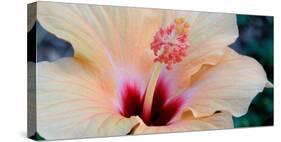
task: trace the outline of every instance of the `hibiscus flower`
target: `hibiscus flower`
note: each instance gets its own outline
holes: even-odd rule
[[[74,48],[74,57],[63,58],[53,62],[37,62],[37,97],[37,132],[47,139],[56,139],[113,136],[131,134],[138,134],[187,131],[233,128],[232,116],[238,117],[247,113],[250,104],[254,97],[266,87],[272,87],[272,83],[268,82],[264,68],[254,59],[237,53],[227,46],[235,41],[238,36],[238,31],[235,14],[209,13],[120,7],[38,2],[37,7],[37,17],[40,24],[49,31],[59,37],[70,42]]]

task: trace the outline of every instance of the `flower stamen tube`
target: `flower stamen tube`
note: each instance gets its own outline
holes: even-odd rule
[[[188,41],[188,34],[189,28],[190,26],[188,22],[185,22],[184,18],[176,18],[174,22],[166,27],[167,28],[160,28],[160,30],[155,34],[153,42],[151,44],[151,49],[154,53],[155,56],[154,61],[155,62],[154,66],[148,86],[146,91],[145,96],[143,107],[142,117],[145,121],[149,121],[150,116],[153,103],[153,97],[158,78],[159,78],[162,69],[166,66],[167,71],[168,70],[172,70],[173,68],[173,64],[180,63],[187,54],[187,50],[190,46],[189,42]]]

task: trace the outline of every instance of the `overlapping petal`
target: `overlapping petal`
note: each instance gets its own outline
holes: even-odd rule
[[[137,123],[137,121],[135,117],[126,118],[120,115],[114,104],[115,104],[116,99],[112,94],[114,90],[107,84],[110,84],[106,78],[107,77],[97,76],[95,77],[77,61],[71,58],[65,58],[53,63],[44,62],[37,65],[37,97],[36,95],[37,103],[37,131],[47,139],[59,139],[72,138],[93,137],[121,135],[127,134]]]
[[[245,114],[248,110],[249,105],[253,99],[259,92],[263,91],[264,87],[268,84],[266,74],[263,68],[257,61],[252,58],[245,56],[240,55],[231,49],[228,49],[223,58],[218,64],[212,67],[205,66],[206,69],[202,71],[193,77],[193,82],[191,87],[187,89],[186,94],[191,95],[187,102],[187,107],[193,111],[195,117],[208,116],[219,110],[223,110],[231,112],[235,116],[241,116]]]
[[[237,39],[238,35],[238,28],[236,22],[236,17],[234,14],[214,13],[192,12],[178,12],[173,15],[185,17],[186,20],[190,22],[189,43],[190,41],[191,46],[188,51],[188,55],[183,62],[178,64],[175,68],[173,72],[175,80],[177,80],[178,90],[177,95],[181,93],[184,89],[188,88],[191,84],[191,77],[199,71],[201,70],[204,65],[216,65],[220,60],[224,54],[228,45],[232,43]]]
[[[233,123],[231,114],[227,112],[222,112],[216,113],[210,116],[206,117],[197,118],[193,117],[192,113],[191,111],[188,111],[184,112],[180,120],[179,120],[172,124],[165,126],[147,126],[143,123],[141,123],[134,129],[133,134],[151,134],[160,133],[177,132],[196,131],[201,130],[205,130],[224,129],[233,128]]]

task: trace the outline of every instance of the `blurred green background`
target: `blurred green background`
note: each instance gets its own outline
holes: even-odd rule
[[[273,28],[273,17],[267,16],[259,16],[241,15],[237,15],[237,23],[239,30],[239,37],[236,42],[230,45],[231,49],[232,48],[241,54],[249,56],[255,58],[264,68],[270,81],[273,83]],[[58,38],[41,27],[41,26],[37,21],[32,30],[28,34],[28,42],[29,48],[35,49],[36,47],[33,41],[37,40],[37,54],[31,56],[37,56],[37,61],[34,61],[35,58],[29,58],[28,61],[38,62],[43,61],[54,61],[60,58],[65,57],[73,57],[74,51],[70,43]],[[235,127],[267,126],[273,125],[273,109],[273,88],[266,88],[265,90],[257,95],[252,102],[250,106],[247,114],[239,118],[233,117]],[[40,140],[45,140],[37,133],[30,138]]]
[[[249,56],[255,58],[264,68],[267,74],[269,80],[273,83],[274,80],[273,75],[273,31],[273,17],[269,16],[257,16],[241,15],[237,15],[237,22],[239,29],[239,38],[235,43],[231,45],[232,48],[241,54]],[[247,114],[241,117],[237,118],[233,117],[235,127],[239,127],[262,126],[268,126],[273,125],[274,120],[273,105],[273,88],[265,88],[263,92],[259,93],[254,99],[251,104],[249,110]]]

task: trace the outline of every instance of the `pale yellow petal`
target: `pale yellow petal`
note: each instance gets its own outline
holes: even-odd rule
[[[225,47],[229,45],[234,42],[237,38],[239,33],[238,32],[238,28],[235,14],[223,13],[200,12],[192,11],[174,11],[170,10],[172,11],[166,11],[165,14],[165,21],[163,21],[163,25],[167,25],[171,23],[177,18],[184,18],[186,22],[188,22],[190,26],[189,28],[190,28],[188,33],[191,46],[191,51],[196,50],[199,48],[209,48],[201,45],[220,45],[221,47]]]
[[[193,52],[203,52],[200,50],[205,50],[209,51],[214,50],[225,50],[223,49],[237,40],[239,34],[238,32],[238,28],[235,14],[221,13],[200,12],[182,11],[168,11],[167,14],[166,23],[172,22],[176,18],[183,17],[190,25],[190,29],[188,33],[191,46],[189,50],[189,57],[185,61],[190,61],[197,57],[201,57],[198,55],[192,55]],[[204,52],[207,53],[209,52]]]
[[[37,88],[36,92],[37,94],[36,98],[37,116],[37,130],[39,134],[48,140],[55,139],[63,139],[78,138],[93,137],[110,136],[125,135],[130,132],[133,127],[138,123],[135,117],[127,118],[124,117],[119,114],[116,104],[117,102],[116,95],[113,88],[109,86],[110,82],[105,76],[95,76],[86,68],[73,58],[64,58],[52,63],[44,62],[37,64]]]
[[[228,45],[232,43],[237,39],[238,35],[238,29],[236,21],[236,14],[217,13],[199,12],[194,12],[176,11],[176,12],[168,14],[171,17],[182,17],[190,23],[189,39],[191,46],[188,50],[187,57],[180,63],[175,65],[174,69],[171,73],[175,80],[177,80],[177,85],[178,91],[174,94],[179,94],[191,85],[192,79],[191,81],[192,76],[198,72],[203,69],[204,70],[205,66],[209,66],[216,65],[220,60],[224,54]],[[174,18],[168,18],[170,21]]]
[[[267,79],[266,74],[263,68],[255,59],[237,54],[236,52],[229,48],[225,54],[223,58],[218,64],[203,71],[193,77],[192,86],[185,93],[190,96],[186,106],[194,113],[195,117],[207,116],[212,114],[217,111],[221,110],[225,110],[231,112],[235,116],[239,117],[247,113],[249,105],[253,99],[258,93],[262,91],[268,82]]]
[[[196,52],[189,53],[186,62],[181,63],[176,65],[175,66],[174,70],[171,71],[169,76],[171,78],[173,78],[173,80],[176,80],[177,92],[175,92],[175,95],[180,95],[181,93],[192,85],[193,77],[199,74],[210,67],[214,66],[219,63],[219,62],[223,57],[225,53],[226,49],[222,48],[218,48],[218,50],[214,50],[211,48],[205,48],[207,49],[200,50],[196,50]]]
[[[205,12],[198,14],[198,16],[189,24],[191,24],[190,31],[190,41],[192,48],[191,46],[190,53],[194,50],[198,50],[198,48],[210,48],[209,46],[216,48],[215,47],[215,46],[226,47],[234,42],[238,37],[238,28],[236,20],[236,15],[234,14],[220,13],[204,13]]]
[[[44,28],[58,36],[70,42],[73,46],[75,50],[75,57],[84,60],[92,62],[98,69],[105,67],[109,68],[111,64],[114,69],[119,68],[134,68],[145,73],[149,72],[153,62],[153,55],[150,49],[150,44],[156,31],[161,27],[162,18],[163,18],[161,10],[144,9],[107,6],[86,5],[78,4],[68,4],[56,3],[38,2],[38,19]]]
[[[273,88],[274,87],[273,83],[272,83],[269,81],[268,81],[265,87],[268,88]]]
[[[145,124],[141,123],[139,125],[134,131],[134,134],[149,134],[162,133],[179,132],[196,131],[209,130],[222,129],[226,129],[233,128],[233,123],[232,116],[230,113],[226,112],[222,112],[216,113],[208,117],[196,118],[193,117],[191,112],[190,111],[186,111],[181,118],[181,119],[169,125],[165,126],[146,126]]]
[[[90,64],[96,69],[94,70],[102,71],[102,69],[111,69],[113,65],[113,61],[112,61],[111,57],[106,49],[106,45],[100,39],[100,35],[95,32],[101,27],[97,27],[93,28],[86,20],[75,4],[54,3],[50,2],[37,2],[37,17],[39,22],[46,30],[67,41],[71,43],[74,49],[74,56],[85,63]],[[87,5],[79,5],[83,8],[87,9]]]

